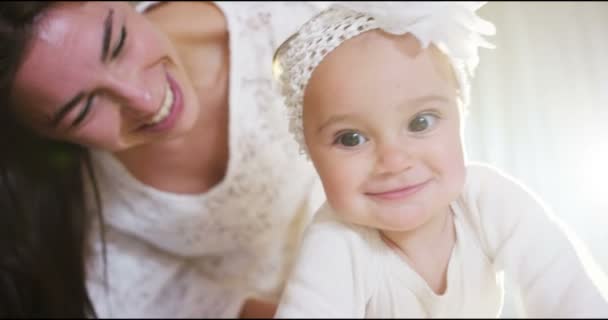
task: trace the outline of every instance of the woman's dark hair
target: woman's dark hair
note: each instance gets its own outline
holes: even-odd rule
[[[15,110],[20,107],[12,103],[11,94],[16,71],[21,64],[36,26],[36,18],[45,13],[55,3],[51,2],[3,2],[0,6],[0,317],[6,318],[59,317],[95,317],[95,312],[86,287],[86,260],[89,250],[87,243],[93,213],[86,207],[84,178],[87,174],[96,186],[88,151],[80,146],[46,139],[29,130],[18,121]],[[97,214],[101,219],[101,210],[98,193],[95,187]]]

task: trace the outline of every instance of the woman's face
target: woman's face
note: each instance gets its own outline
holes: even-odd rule
[[[21,65],[17,71],[12,96],[18,117],[28,126],[45,136],[86,146],[115,152],[146,144],[163,141],[178,137],[193,127],[199,111],[197,97],[189,80],[168,37],[125,2],[83,2],[79,3],[66,3],[52,8],[41,16]]]

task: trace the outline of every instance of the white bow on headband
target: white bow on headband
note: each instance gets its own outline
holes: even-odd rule
[[[273,63],[274,75],[287,106],[290,123],[290,130],[299,144],[302,152],[306,154],[307,149],[304,142],[302,122],[303,94],[311,74],[324,57],[343,42],[363,32],[374,29],[381,29],[386,32],[398,35],[410,33],[416,37],[425,49],[431,42],[446,55],[450,61],[458,79],[463,103],[468,104],[469,82],[479,61],[478,52],[479,47],[493,48],[493,45],[483,39],[482,35],[493,35],[495,31],[494,25],[476,15],[476,11],[486,2],[373,2],[331,2],[327,8],[307,22],[277,50]]]
[[[432,1],[422,2],[411,1],[393,2],[367,1],[358,2],[354,1],[333,2],[332,5],[344,7],[353,11],[363,13],[374,18],[378,27],[386,32],[398,35],[412,32],[420,42],[424,49],[432,42],[453,59],[460,60],[464,62],[471,77],[479,61],[477,51],[478,47],[493,48],[495,47],[484,39],[481,35],[495,35],[495,28],[493,24],[477,16],[475,12],[487,2],[466,2],[450,1],[436,2]]]

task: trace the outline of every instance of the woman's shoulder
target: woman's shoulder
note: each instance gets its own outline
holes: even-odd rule
[[[321,2],[298,1],[290,2],[285,2],[281,1],[271,2],[264,1],[260,2],[253,1],[251,2],[216,2],[216,4],[224,13],[226,18],[235,30],[237,35],[242,35],[251,38],[257,36],[265,39],[265,43],[270,43],[273,51],[286,39],[292,34],[296,32],[301,25],[318,13],[322,9],[327,6]]]

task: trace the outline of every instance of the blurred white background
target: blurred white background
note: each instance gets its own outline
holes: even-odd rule
[[[608,2],[490,2],[479,11],[480,16],[494,23],[497,28],[497,35],[488,39],[498,47],[493,50],[481,49],[480,62],[473,85],[470,110],[466,123],[466,146],[469,159],[487,162],[505,171],[526,184],[543,199],[548,206],[572,228],[588,247],[604,271],[608,272],[608,23]],[[515,287],[507,282],[508,295],[503,317],[525,316],[520,310]]]

